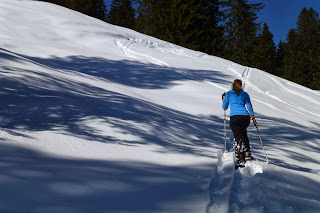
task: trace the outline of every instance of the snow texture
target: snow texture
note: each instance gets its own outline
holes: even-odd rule
[[[320,212],[320,147],[320,111],[320,93],[254,68],[246,67],[217,57],[194,51],[124,28],[112,25],[56,5],[39,1],[23,0],[0,0],[0,83],[1,87],[0,116],[0,212],[53,213],[188,212],[260,212],[271,213]],[[224,143],[224,115],[221,105],[221,94],[229,89],[235,78],[242,79],[245,91],[250,94],[262,139],[271,164],[265,164],[265,158],[256,129],[252,124],[248,129],[253,155],[257,160],[247,163],[246,167],[235,171],[231,149],[233,137],[228,126],[227,152],[223,153]]]

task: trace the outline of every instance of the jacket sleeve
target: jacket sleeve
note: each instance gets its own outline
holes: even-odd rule
[[[246,104],[246,106],[249,112],[250,116],[253,116],[254,114],[253,108],[251,102],[250,97],[247,93]]]
[[[222,104],[222,108],[225,110],[227,110],[229,105],[229,93],[226,93],[225,98],[225,99]]]

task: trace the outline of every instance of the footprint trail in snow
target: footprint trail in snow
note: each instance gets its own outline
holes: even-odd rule
[[[218,163],[211,180],[209,187],[210,202],[207,207],[207,213],[212,213],[217,212],[222,213],[226,212],[235,213],[245,212],[247,213],[282,212],[291,213],[300,211],[298,207],[294,205],[294,202],[283,202],[289,200],[287,195],[286,181],[287,177],[281,174],[276,166],[260,161],[253,161],[247,162],[245,168],[234,169],[234,156],[233,152],[224,152],[220,151],[218,155],[219,159]],[[269,199],[273,197],[278,197],[278,200]]]

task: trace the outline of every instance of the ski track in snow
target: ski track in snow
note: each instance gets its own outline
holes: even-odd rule
[[[293,82],[287,81],[286,83],[289,85],[294,87],[300,89],[307,91],[319,96],[320,94],[320,92],[318,91],[313,90],[306,87],[305,87]]]
[[[282,85],[277,79],[273,77],[269,74],[261,72],[262,73],[273,81],[278,85],[284,90],[292,94],[305,99],[306,100],[314,104],[319,105],[320,105],[320,102],[317,101],[307,96],[289,89]],[[298,113],[308,117],[310,117],[310,114],[314,116],[320,117],[320,114],[315,113],[309,110],[306,110],[302,108],[286,102],[278,98],[267,93],[267,95],[289,106],[293,111],[298,112]],[[303,111],[304,113],[300,112]],[[292,109],[292,108],[296,108],[294,109]],[[306,113],[308,114],[305,114]]]
[[[236,76],[242,80],[243,86],[242,86],[244,90],[247,87],[249,87],[258,92],[259,93],[263,93],[258,87],[251,83],[249,79],[250,77],[251,69],[253,69],[249,67],[245,67],[243,71],[237,71],[237,69],[231,66],[234,66],[234,64],[230,64],[225,68],[235,74],[235,76]]]
[[[255,98],[251,97],[251,100],[253,100],[263,104],[271,108],[271,109],[275,109],[274,110],[282,112],[282,111],[273,105],[266,102],[262,101],[257,98]]]
[[[234,66],[234,64],[227,64],[229,65],[225,68],[230,71],[236,76],[240,78],[243,76],[234,68],[231,66]]]
[[[243,85],[246,85],[250,87],[254,90],[265,95],[274,99],[284,104],[289,106],[291,110],[304,116],[311,118],[314,118],[311,116],[315,116],[320,117],[320,115],[309,110],[306,110],[302,108],[284,101],[278,97],[273,95],[271,95],[269,91],[265,92],[265,93],[257,87],[248,81],[247,77],[248,75],[249,69],[246,69],[243,73],[244,80],[245,84]],[[261,71],[258,72],[269,78],[282,88],[284,90],[307,100],[314,104],[320,105],[320,103],[317,101],[307,96],[289,89],[282,85],[276,78],[271,76],[272,75]],[[261,103],[277,111],[288,113],[288,112],[281,110],[273,105],[261,100],[258,97],[254,98],[250,98],[253,100]]]
[[[315,104],[320,105],[320,102],[317,101],[307,96],[295,91],[289,89],[282,85],[277,79],[273,77],[269,74],[261,72],[262,73],[273,81],[283,89],[286,91],[303,98],[310,102]],[[318,116],[320,116],[319,114]]]
[[[203,53],[199,53],[195,52],[194,54],[191,54],[191,51],[189,54],[184,51],[188,50],[186,48],[182,48],[170,43],[166,43],[160,44],[157,42],[155,42],[151,41],[151,40],[138,38],[133,35],[127,34],[128,39],[130,43],[130,45],[135,43],[138,44],[142,44],[147,48],[154,48],[162,52],[169,53],[175,55],[183,56],[188,57],[195,58],[193,57],[201,58],[207,56],[207,54]]]
[[[228,89],[215,83],[205,80],[204,82],[209,84],[220,89],[224,91],[228,91]]]
[[[249,67],[246,67],[241,76],[243,84],[243,88],[244,90],[248,81],[249,83],[249,78],[248,80],[249,76],[250,67],[249,69]]]
[[[116,46],[120,47],[127,56],[131,58],[137,59],[141,59],[145,58],[150,61],[150,62],[160,66],[162,66],[170,68],[170,65],[164,62],[149,55],[136,52],[130,49],[129,46],[133,44],[135,42],[133,42],[129,39],[130,40],[125,43],[126,44],[122,44],[121,41],[117,40],[115,40],[115,42]]]

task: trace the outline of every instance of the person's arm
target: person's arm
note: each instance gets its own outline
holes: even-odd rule
[[[227,93],[223,96],[222,97],[223,103],[222,104],[222,108],[225,110],[227,110],[229,105],[229,94]]]
[[[246,102],[246,106],[249,112],[250,116],[253,116],[254,118],[254,113],[250,98],[248,94],[247,93]]]
[[[246,101],[246,105],[252,120],[254,125],[257,127],[258,127],[258,122],[256,121],[253,109],[250,98],[250,97],[248,94]]]

